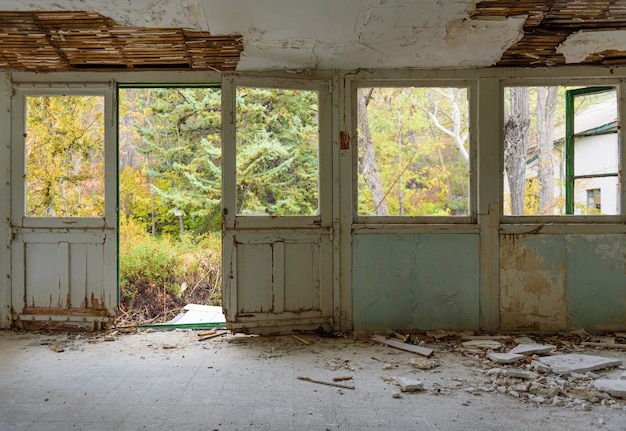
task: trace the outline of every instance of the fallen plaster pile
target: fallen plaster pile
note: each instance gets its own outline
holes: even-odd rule
[[[618,378],[610,378],[602,374],[616,368],[624,369],[621,359],[582,353],[568,353],[568,351],[582,350],[585,343],[564,343],[559,352],[555,345],[537,342],[527,337],[516,338],[500,336],[493,337],[484,336],[461,342],[458,350],[465,355],[472,357],[488,368],[483,371],[488,380],[485,385],[478,388],[469,388],[470,391],[480,390],[489,392],[496,391],[529,402],[578,408],[589,411],[594,403],[623,409],[624,403],[620,399],[626,398],[626,373],[622,372]],[[616,344],[614,342],[610,345],[626,348],[626,344]],[[507,350],[507,345],[516,344],[513,348]]]
[[[615,343],[616,338],[626,339],[626,334],[617,334],[613,337],[599,337],[604,342],[590,342],[581,340],[598,339],[583,331],[577,331],[561,336],[554,337],[559,348],[553,344],[538,342],[526,336],[522,337],[477,335],[444,331],[427,332],[424,338],[438,347],[434,350],[423,347],[425,340],[420,340],[421,347],[408,342],[409,337],[393,332],[391,338],[372,336],[373,341],[420,355],[410,361],[414,368],[428,370],[441,364],[441,360],[431,357],[433,353],[447,351],[471,358],[481,369],[486,380],[482,384],[465,386],[463,390],[474,395],[479,395],[484,392],[495,392],[513,397],[525,402],[586,410],[591,410],[594,404],[626,410],[626,373],[621,359],[607,357],[606,349],[626,350],[626,343]],[[426,391],[423,381],[399,377],[389,382],[400,386],[402,392]],[[590,348],[601,349],[604,356],[579,352]],[[435,385],[431,390],[432,395],[444,394],[446,388]],[[622,370],[621,375],[611,378],[606,373],[615,374],[616,368]],[[400,391],[393,392],[394,398],[401,398]],[[404,344],[398,342],[397,338],[404,339]],[[461,385],[468,382],[459,378]]]

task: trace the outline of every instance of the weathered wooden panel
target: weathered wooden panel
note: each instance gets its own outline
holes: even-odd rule
[[[68,260],[69,244],[64,242],[56,243],[25,243],[25,271],[24,278],[25,284],[24,289],[26,307],[49,308],[68,308],[69,285]]]
[[[617,329],[621,330],[626,327],[626,315],[625,311],[626,303],[626,235],[576,235],[570,234],[565,236],[565,245],[567,253],[567,270],[566,281],[567,289],[565,297],[567,302],[567,315],[569,326],[577,328],[585,328],[591,330],[606,330]]]
[[[319,243],[291,243],[287,242],[285,245],[285,263],[284,267],[285,275],[285,293],[284,298],[285,306],[285,310],[292,311],[320,310],[320,261],[319,257],[320,249]]]
[[[237,244],[236,252],[237,266],[236,264],[237,272],[236,276],[237,282],[237,314],[247,313],[266,312],[271,311],[273,304],[273,251],[272,244]]]
[[[566,265],[564,237],[560,235],[502,235],[500,241],[500,321],[501,329],[517,329],[558,330],[567,327],[567,311],[565,301],[566,279]]]
[[[78,308],[101,309],[106,308],[106,297],[104,289],[105,284],[104,279],[104,247],[100,244],[72,244],[70,248],[70,302],[71,308]]]
[[[478,290],[479,282],[479,247],[478,234],[359,234],[354,236],[353,249],[353,283],[354,325],[356,330],[409,329],[477,329],[479,324]]]

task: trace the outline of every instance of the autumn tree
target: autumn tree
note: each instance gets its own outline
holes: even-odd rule
[[[504,166],[506,171],[511,200],[512,215],[524,215],[524,193],[526,182],[526,162],[528,141],[530,130],[530,122],[529,91],[528,87],[509,87],[509,100],[508,109],[505,109],[504,148]]]
[[[537,87],[537,94],[536,117],[536,126],[538,157],[539,202],[539,212],[542,214],[550,214],[554,205],[554,173],[553,160],[554,142],[553,133],[557,102],[558,87]]]
[[[97,96],[42,96],[27,98],[27,109],[25,145],[26,149],[26,215],[33,216],[80,217],[104,216],[104,112],[102,98]]]
[[[358,138],[359,147],[363,149],[363,155],[358,166],[359,173],[362,174],[371,194],[374,205],[374,209],[377,215],[387,215],[388,213],[386,198],[377,164],[372,136],[369,125],[368,112],[368,105],[374,89],[361,89],[357,95],[358,103],[357,107],[358,115],[358,129],[359,131]]]
[[[393,87],[387,88],[361,89],[358,97],[359,171],[359,195],[359,213],[382,215],[377,203],[384,200],[389,215],[447,215],[468,214],[468,164],[469,160],[467,110],[467,94],[465,89]],[[374,197],[380,187],[382,197]]]

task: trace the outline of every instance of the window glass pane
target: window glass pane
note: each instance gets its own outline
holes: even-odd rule
[[[469,144],[468,93],[466,88],[427,88],[406,87],[402,88],[362,88],[358,90],[358,211],[360,215],[403,216],[460,216],[469,214]]]
[[[26,101],[26,128],[25,139],[26,165],[25,170],[26,216],[73,217],[95,217],[104,215],[104,96],[43,96],[41,97],[28,97]]]
[[[505,87],[504,99],[505,103],[504,152],[503,214],[508,215],[617,214],[618,159],[617,102],[615,89],[608,87]],[[588,191],[598,189],[598,205],[590,206]],[[569,116],[572,127],[568,144],[566,123]],[[569,97],[571,101],[569,108],[566,101]]]
[[[237,214],[254,215],[319,215],[319,193],[318,176],[319,154],[318,93],[313,91],[253,88],[237,88],[237,115],[236,130],[237,152],[236,168],[237,194]]]

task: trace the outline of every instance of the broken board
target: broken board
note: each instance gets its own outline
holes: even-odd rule
[[[372,340],[385,345],[410,352],[427,357],[431,356],[434,351],[431,349],[418,346],[391,339],[386,338],[382,336],[377,335],[373,335],[371,338]]]

